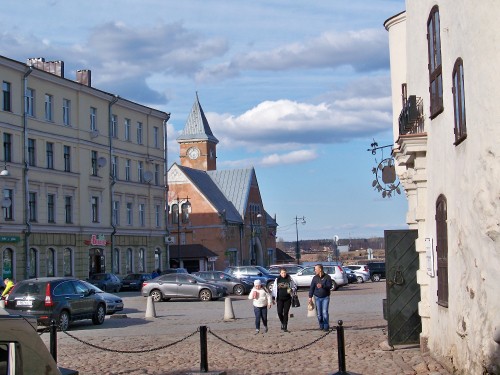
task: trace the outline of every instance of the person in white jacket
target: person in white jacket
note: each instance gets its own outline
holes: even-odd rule
[[[255,324],[256,334],[260,333],[260,324],[261,319],[264,327],[264,332],[267,333],[268,332],[267,319],[267,309],[272,307],[272,298],[270,293],[262,286],[261,281],[257,279],[254,282],[254,286],[250,292],[248,298],[253,300],[253,305],[255,317]]]

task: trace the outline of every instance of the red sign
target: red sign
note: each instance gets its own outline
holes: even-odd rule
[[[110,243],[107,241],[106,240],[104,234],[98,234],[100,235],[93,234],[91,237],[90,242],[89,240],[85,240],[84,242],[86,245],[99,246],[105,246]]]

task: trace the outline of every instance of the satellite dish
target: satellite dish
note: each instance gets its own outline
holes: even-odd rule
[[[105,166],[107,161],[104,157],[99,157],[97,160],[98,167],[101,168]]]
[[[7,208],[11,207],[11,205],[12,203],[10,198],[6,197],[4,198],[3,198],[2,202],[2,206],[3,208]]]
[[[143,179],[144,177],[144,179],[147,183],[151,182],[151,181],[153,178],[153,173],[149,171],[146,171],[144,174]]]

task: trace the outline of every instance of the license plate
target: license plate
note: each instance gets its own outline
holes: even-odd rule
[[[16,306],[25,306],[32,307],[32,301],[29,301],[19,300],[17,301],[16,302]]]

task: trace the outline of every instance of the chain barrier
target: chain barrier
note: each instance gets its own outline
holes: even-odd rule
[[[270,355],[285,354],[294,352],[308,347],[314,344],[329,335],[332,331],[331,329],[323,335],[308,343],[299,347],[286,350],[278,351],[259,351],[246,348],[236,345],[221,337],[216,334],[209,329],[208,328],[208,332],[216,338],[228,345],[240,350],[256,354]]]
[[[133,354],[138,353],[146,353],[156,351],[170,347],[175,345],[188,339],[198,333],[199,329],[185,337],[181,339],[171,343],[157,347],[148,349],[136,350],[123,350],[111,349],[96,345],[85,341],[72,335],[65,331],[61,331],[68,336],[81,343],[88,346],[105,351],[117,353]]]

